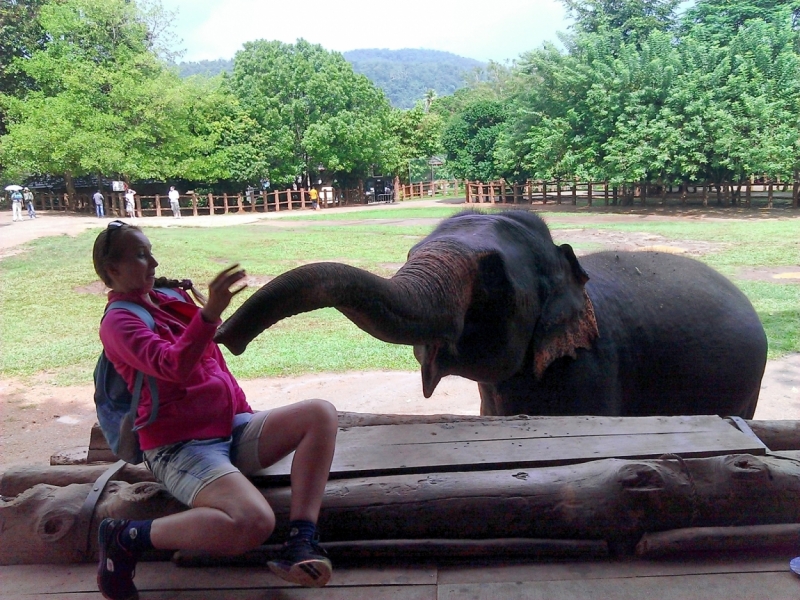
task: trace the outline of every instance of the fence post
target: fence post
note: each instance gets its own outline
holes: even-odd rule
[[[229,210],[228,199],[228,195],[227,193],[223,193],[223,214],[228,214]]]
[[[557,178],[556,183],[556,201],[557,205],[560,205],[562,201],[562,193],[561,180]]]
[[[242,214],[243,210],[243,197],[240,191],[238,194],[237,192],[237,212]]]
[[[154,202],[156,211],[156,216],[158,217],[162,217],[161,212],[160,195],[156,193]]]
[[[198,216],[198,209],[197,205],[198,205],[196,192],[195,194],[193,191],[191,198],[192,202],[192,213],[194,217]]]
[[[137,193],[135,196],[135,212],[134,214],[140,218],[144,217],[143,216],[141,206],[141,201],[140,197]]]
[[[573,179],[573,180],[571,184],[572,200],[572,204],[577,206],[577,179]]]
[[[592,183],[590,180],[587,184],[587,196],[588,206],[592,207],[592,199],[593,201],[592,194]]]
[[[207,196],[207,202],[209,209],[209,215],[213,215],[214,213],[214,197],[213,193],[208,193]]]

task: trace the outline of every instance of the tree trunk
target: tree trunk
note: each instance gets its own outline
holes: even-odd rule
[[[777,524],[737,527],[706,527],[688,528],[650,534],[646,533],[636,547],[636,554],[641,557],[682,556],[688,552],[709,551],[726,553],[770,549],[796,552],[800,536],[800,524]]]
[[[772,210],[773,206],[773,197],[774,183],[772,179],[770,179],[768,185],[768,199],[767,208]]]
[[[97,505],[89,526],[81,530],[79,517],[83,503],[92,488],[92,484],[75,484],[62,487],[41,484],[8,501],[0,501],[0,564],[70,563],[95,560],[97,552],[96,533],[101,519],[112,516],[139,519],[151,519],[183,511],[185,507],[169,495],[160,484],[150,483],[130,484],[112,481],[108,485]]]
[[[531,469],[396,475],[333,480],[327,484],[319,523],[328,541],[407,539],[455,539],[538,538],[605,540],[616,549],[632,550],[644,533],[694,527],[742,526],[800,522],[800,463],[773,456],[757,457],[745,454],[692,459],[667,456],[659,460],[631,460],[607,459],[572,465]],[[159,484],[111,482],[101,497],[88,531],[76,531],[77,514],[92,485],[82,484],[58,487],[40,484],[9,501],[0,502],[0,564],[62,563],[91,559],[97,553],[94,534],[103,517],[144,519],[173,514],[185,508],[169,496]],[[280,541],[287,533],[291,489],[286,486],[260,489],[274,510],[278,524],[273,538]],[[88,555],[82,552],[84,539],[91,545]]]
[[[752,178],[747,181],[746,185],[745,198],[745,205],[747,208],[751,208],[752,202],[752,187],[753,183]]]
[[[64,175],[67,192],[65,199],[66,203],[65,209],[69,211],[73,210],[75,205],[76,192],[75,188],[74,181],[71,171],[66,171]]]

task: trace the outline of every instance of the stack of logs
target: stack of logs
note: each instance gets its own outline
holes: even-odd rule
[[[504,550],[530,555],[538,547],[559,548],[568,545],[577,553],[630,552],[651,556],[673,551],[764,546],[797,547],[800,525],[800,421],[742,421],[738,424],[768,447],[763,457],[743,453],[692,459],[671,455],[645,460],[612,458],[537,468],[411,472],[370,477],[346,476],[328,482],[320,522],[326,541],[347,545],[355,554],[418,553],[460,550],[461,555],[502,554]],[[153,518],[187,510],[155,482],[145,466],[126,465],[106,486],[87,522],[80,511],[108,464],[88,464],[68,466],[9,468],[0,480],[0,564],[67,563],[95,560],[98,521],[108,516],[138,519]],[[375,425],[483,422],[515,417],[403,416],[339,413],[341,429]],[[275,511],[279,526],[273,537],[283,539],[289,510],[290,489],[283,477],[255,481]]]

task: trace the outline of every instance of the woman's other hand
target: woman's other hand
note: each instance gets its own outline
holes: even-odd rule
[[[233,297],[247,287],[246,283],[236,287],[232,287],[246,278],[246,272],[240,268],[239,264],[234,264],[221,272],[213,279],[209,285],[208,299],[201,311],[202,317],[208,322],[215,322],[219,320],[223,311],[228,307]]]

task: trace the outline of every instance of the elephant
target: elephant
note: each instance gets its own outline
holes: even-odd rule
[[[545,222],[532,211],[514,210],[494,214],[466,211],[443,220],[432,233],[409,250],[407,262],[389,279],[340,263],[313,263],[287,271],[257,290],[218,330],[215,339],[239,355],[258,334],[283,318],[324,307],[335,307],[362,330],[388,343],[411,345],[421,368],[423,394],[428,399],[443,376],[456,375],[478,382],[482,416],[537,415],[662,416],[707,414],[753,418],[767,357],[767,339],[759,317],[747,297],[728,279],[700,261],[671,253],[651,251],[604,251],[583,256],[579,262],[570,244],[555,245]]]

